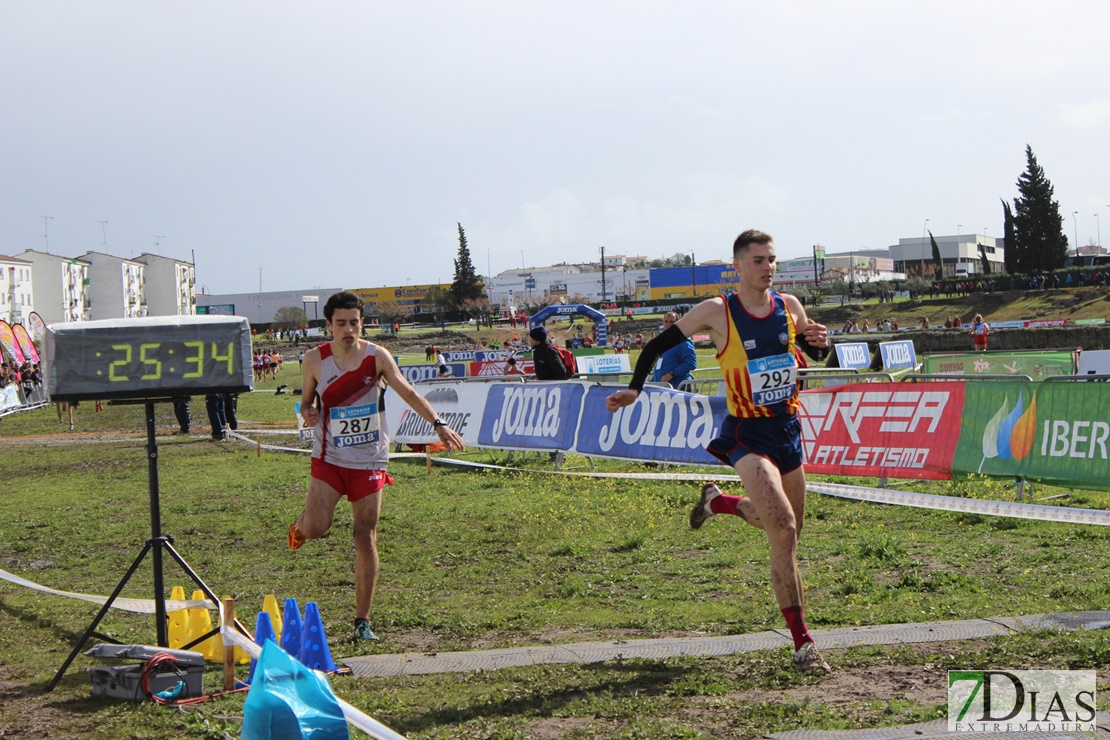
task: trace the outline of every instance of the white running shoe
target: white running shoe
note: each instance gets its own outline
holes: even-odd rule
[[[710,508],[710,502],[722,493],[719,488],[715,483],[709,483],[702,487],[700,498],[691,511],[689,517],[689,524],[692,529],[699,529],[707,519],[714,515]]]
[[[799,649],[794,654],[793,659],[796,666],[803,672],[820,671],[827,673],[832,673],[831,668],[828,664],[820,655],[816,648],[815,643],[811,642],[807,642]]]

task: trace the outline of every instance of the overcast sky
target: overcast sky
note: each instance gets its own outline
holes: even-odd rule
[[[368,287],[451,281],[461,221],[478,272],[597,258],[599,252],[656,257],[694,251],[697,260],[728,259],[735,234],[754,226],[774,235],[780,258],[804,256],[818,243],[833,251],[885,247],[929,229],[936,235],[1003,232],[1000,198],[1013,199],[1029,143],[1055,187],[1069,240],[1092,241],[1110,212],[1110,4],[1104,0],[750,1],[506,1],[0,0],[0,254],[43,248],[45,215],[51,252],[70,256],[104,248],[123,258],[148,250],[197,262],[197,282],[211,293],[256,292],[275,291],[325,286]]]

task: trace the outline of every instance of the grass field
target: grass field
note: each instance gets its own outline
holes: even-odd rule
[[[266,593],[318,602],[336,658],[369,653],[427,652],[624,638],[748,633],[782,625],[770,590],[766,538],[737,519],[716,518],[694,533],[685,522],[696,484],[566,478],[545,475],[547,456],[524,457],[527,473],[472,473],[402,459],[390,465],[397,482],[386,494],[380,533],[382,574],[373,617],[380,644],[356,644],[349,639],[353,600],[350,508],[340,505],[331,533],[294,553],[285,547],[285,529],[301,509],[308,475],[307,457],[208,440],[201,399],[194,399],[194,437],[168,436],[175,426],[169,406],[158,407],[162,523],[181,553],[215,591],[234,595],[251,625]],[[1030,633],[994,640],[827,651],[832,676],[802,676],[791,669],[787,650],[728,657],[530,667],[482,673],[384,679],[334,678],[335,693],[413,738],[683,738],[752,737],[776,730],[883,726],[943,717],[948,668],[1096,668],[1103,693],[1110,687],[1110,636],[1099,630],[1082,634]],[[1110,531],[1100,528],[932,512],[814,496],[811,500],[799,557],[808,592],[807,616],[813,628],[1105,609],[1110,598]],[[51,408],[1,419],[0,568],[56,589],[109,594],[150,534],[142,408],[112,405],[98,415],[82,403],[75,433],[63,432]],[[237,737],[244,695],[227,696],[183,711],[92,698],[82,655],[51,695],[42,691],[97,610],[90,604],[34,592],[0,581],[0,735],[105,738]],[[257,424],[291,424],[293,396],[254,392],[240,399],[240,419]],[[111,612],[101,630],[124,642],[153,643],[153,617]],[[1013,488],[997,483],[970,481],[907,486],[937,493],[1013,499]],[[1055,504],[1110,509],[1110,494],[1038,488],[1038,495],[1067,494]],[[150,598],[149,559],[124,594]],[[192,585],[167,562],[167,585]],[[205,687],[219,686],[219,667],[210,667]],[[295,362],[279,382],[296,385]],[[638,471],[644,468],[609,462],[598,467]],[[500,461],[506,456],[486,451],[476,459]]]

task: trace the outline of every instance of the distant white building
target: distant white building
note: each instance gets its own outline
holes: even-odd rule
[[[647,300],[650,296],[649,269],[629,269],[623,264],[624,258],[619,256],[622,265],[610,267],[607,255],[604,275],[597,264],[564,264],[520,270],[507,270],[495,276],[488,287],[490,303],[505,305],[519,305],[541,301],[567,304],[582,301],[590,304],[620,300]]]
[[[145,265],[144,275],[147,316],[193,315],[196,313],[196,289],[195,268],[192,263],[149,253],[143,253],[133,259]]]
[[[818,276],[821,284],[843,280],[849,283],[860,283],[876,281],[902,279],[904,275],[894,270],[894,262],[889,258],[887,250],[862,250],[835,254],[830,253],[816,259],[809,257],[780,261],[774,282],[784,287],[792,287],[802,285],[813,285]]]
[[[322,288],[317,286],[298,290],[239,294],[197,294],[197,313],[215,315],[237,315],[247,318],[251,324],[268,324],[275,321],[275,316],[279,309],[287,307],[302,308],[310,320],[324,319],[323,308],[330,296],[345,289],[341,288]]]
[[[25,259],[0,255],[0,319],[12,324],[24,323],[30,313],[34,310],[32,277],[33,263]]]
[[[148,315],[144,294],[144,273],[146,265],[137,261],[97,252],[91,250],[80,258],[89,263],[89,293],[90,315],[92,320],[120,318],[136,318]]]
[[[35,310],[47,324],[90,320],[88,301],[90,283],[89,272],[90,263],[84,259],[64,257],[34,250],[26,250],[15,257],[31,262],[33,291],[35,298]]]
[[[978,234],[934,236],[942,259],[943,277],[950,278],[977,275],[983,272],[979,245],[983,246],[992,274],[1005,272],[1004,250],[1000,239]],[[934,266],[931,242],[928,235],[923,237],[901,238],[898,244],[889,248],[895,271],[905,273],[909,278],[923,275],[932,280]]]

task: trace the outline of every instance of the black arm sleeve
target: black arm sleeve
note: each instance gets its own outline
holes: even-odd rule
[[[672,326],[648,342],[644,347],[639,356],[634,370],[633,377],[629,384],[628,388],[641,392],[649,373],[653,368],[658,358],[666,351],[684,342],[687,338],[676,325]]]
[[[819,348],[814,346],[807,341],[803,333],[799,332],[795,334],[795,342],[803,351],[807,356],[816,361],[823,361],[829,354],[829,348]]]

